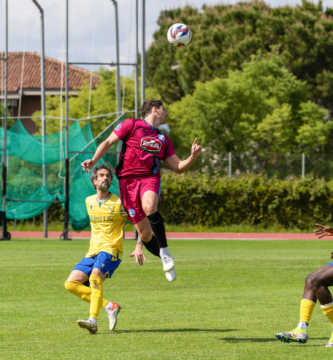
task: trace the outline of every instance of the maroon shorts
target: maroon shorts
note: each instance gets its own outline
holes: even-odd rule
[[[142,207],[142,197],[145,192],[150,190],[154,192],[160,197],[161,185],[161,176],[159,173],[158,175],[137,179],[129,179],[123,178],[119,179],[119,195],[122,203],[127,212],[132,223],[136,224],[146,217],[146,215]]]

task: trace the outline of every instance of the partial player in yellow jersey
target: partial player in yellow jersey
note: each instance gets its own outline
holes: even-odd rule
[[[77,320],[79,326],[86,329],[94,335],[97,331],[97,320],[100,308],[104,309],[109,319],[109,329],[114,331],[117,321],[117,316],[121,309],[120,305],[103,299],[103,283],[107,278],[111,278],[113,273],[121,263],[123,252],[123,227],[127,219],[127,214],[120,201],[119,197],[109,191],[113,176],[111,166],[107,163],[102,163],[93,168],[91,174],[91,180],[95,189],[97,190],[97,194],[89,197],[86,200],[87,211],[90,219],[91,229],[91,235],[90,246],[87,254],[73,269],[65,283],[65,288],[72,293],[90,304],[90,316],[88,320]]]
[[[333,298],[331,292],[329,291],[329,287],[333,286],[333,261],[316,270],[306,277],[304,291],[300,306],[300,319],[297,327],[291,331],[283,332],[279,332],[275,334],[276,338],[286,343],[293,342],[304,344],[308,341],[308,326],[318,299],[323,312],[329,320],[332,326],[332,331],[331,336],[325,346],[328,347],[333,348]],[[320,239],[326,236],[333,236],[333,228],[316,223],[319,228],[314,231],[319,240]],[[331,254],[331,259],[333,259],[333,251]],[[286,310],[282,308],[284,312]]]

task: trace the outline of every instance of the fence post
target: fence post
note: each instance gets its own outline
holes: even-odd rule
[[[305,174],[305,153],[302,153],[302,178],[304,178]]]
[[[229,152],[229,178],[233,177],[232,176],[232,154],[233,153]]]

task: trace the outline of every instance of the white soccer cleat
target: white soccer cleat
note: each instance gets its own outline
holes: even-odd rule
[[[172,282],[176,280],[177,275],[175,270],[174,267],[171,271],[165,272],[165,275],[168,281]]]
[[[161,258],[163,265],[163,270],[166,272],[168,272],[172,270],[175,266],[174,260],[172,256],[170,255],[165,255]]]
[[[86,329],[92,334],[96,334],[98,330],[97,327],[97,325],[93,325],[89,320],[78,320],[77,323],[80,327]]]
[[[120,305],[116,303],[113,303],[113,305],[111,309],[107,311],[107,315],[109,319],[109,328],[111,331],[115,329],[117,322],[117,317],[121,309]]]

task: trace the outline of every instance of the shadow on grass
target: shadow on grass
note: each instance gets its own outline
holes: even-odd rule
[[[214,332],[218,333],[227,332],[237,331],[237,329],[208,329],[190,328],[186,329],[182,328],[180,329],[153,329],[133,330],[117,330],[113,331],[99,332],[98,334],[104,335],[108,334],[137,333],[167,333],[188,332]]]
[[[241,338],[230,337],[226,338],[220,338],[219,340],[228,342],[232,343],[247,342],[259,342],[257,343],[265,342],[269,342],[276,341],[276,339],[272,338]]]
[[[314,345],[302,344],[298,344],[295,342],[285,343],[280,340],[275,339],[274,337],[266,338],[239,338],[230,337],[226,338],[220,338],[219,340],[228,342],[232,343],[249,342],[263,343],[266,342],[279,342],[279,341],[284,344],[289,345],[293,344],[296,345],[309,347],[310,346],[322,346],[320,345]],[[327,338],[312,338],[312,340],[327,340]]]

